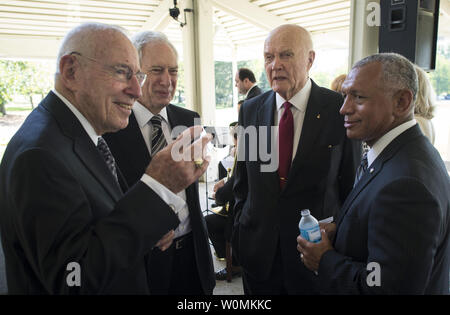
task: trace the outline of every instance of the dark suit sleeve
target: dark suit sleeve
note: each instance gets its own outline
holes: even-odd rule
[[[441,224],[443,220],[437,199],[424,185],[416,180],[408,178],[403,178],[387,184],[374,199],[374,203],[362,206],[370,207],[367,230],[368,246],[368,260],[363,262],[356,261],[333,250],[326,252],[320,261],[319,270],[319,281],[323,292],[335,294],[425,294],[424,290],[430,281],[433,259],[438,249],[440,235],[443,233]],[[371,265],[368,271],[368,263],[376,263],[380,265],[379,274],[380,286],[376,285],[375,268]],[[357,220],[352,224],[360,224],[361,233],[365,233],[364,227],[357,217],[346,216],[343,220]]]
[[[100,294],[106,290],[116,277],[142,261],[145,254],[149,252],[158,240],[171,229],[175,229],[179,222],[173,211],[147,186],[141,182],[132,187],[115,205],[114,209],[110,212],[112,200],[108,198],[95,197],[97,204],[92,203],[93,197],[87,195],[93,191],[87,191],[65,165],[66,161],[62,161],[52,153],[41,149],[32,149],[21,154],[15,161],[10,176],[11,180],[10,195],[11,201],[14,206],[14,222],[24,255],[39,282],[50,294],[77,293]],[[70,287],[66,284],[67,266],[70,262],[77,262],[81,268],[81,287]],[[97,214],[103,208],[106,213],[99,218],[93,216],[94,208]]]
[[[221,205],[223,205],[227,203],[227,202],[234,201],[233,191],[234,175],[228,179],[228,180],[224,185],[224,186],[218,189],[215,195],[216,204]]]

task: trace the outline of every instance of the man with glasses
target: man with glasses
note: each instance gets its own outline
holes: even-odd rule
[[[160,151],[142,173],[139,181],[124,194],[126,183],[102,135],[107,132],[113,132],[126,127],[133,103],[141,96],[141,85],[146,77],[140,70],[137,52],[128,38],[119,28],[102,24],[89,23],[80,25],[68,33],[62,43],[57,59],[57,69],[54,88],[30,115],[9,143],[0,167],[0,227],[5,256],[9,293],[16,294],[150,294],[147,275],[159,270],[149,270],[146,256],[155,246],[165,250],[172,244],[173,232],[180,223],[178,214],[186,203],[176,195],[198,179],[206,169],[208,162],[198,167],[192,160],[202,158],[191,154],[191,160],[175,162],[171,155],[171,147],[180,143],[182,139]],[[180,151],[200,152],[202,148],[211,138],[204,137]],[[202,128],[192,128],[181,135],[192,138]]]
[[[178,77],[178,56],[175,48],[163,33],[150,31],[145,31],[135,35],[132,40],[138,52],[142,71],[148,75],[142,89],[142,96],[134,103],[129,125],[118,133],[108,134],[105,138],[127,182],[130,187],[139,180],[141,174],[158,151],[172,141],[180,127],[189,127],[200,122],[199,115],[195,112],[170,104],[175,94]],[[148,274],[150,289],[153,294],[211,294],[215,285],[213,263],[204,218],[201,209],[199,200],[198,183],[196,182],[177,195],[186,202],[186,206],[177,214],[181,222],[175,231],[173,243],[165,252],[156,246],[149,256],[148,264],[151,270],[158,270],[158,272]]]

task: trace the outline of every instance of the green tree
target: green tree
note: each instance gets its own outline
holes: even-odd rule
[[[8,60],[0,60],[0,111],[2,115],[6,115],[6,104],[12,100],[12,96],[17,93],[19,84],[20,80],[20,76],[25,66],[24,62],[16,62]]]
[[[53,82],[52,74],[49,67],[44,64],[40,63],[29,62],[25,62],[25,66],[18,82],[17,81],[18,87],[17,87],[19,94],[20,94],[28,97],[32,110],[34,107],[33,95],[39,94],[43,98],[46,93],[50,90]]]
[[[234,79],[232,76],[232,62],[227,62],[215,61],[215,86],[216,104],[216,108],[233,107],[233,85]]]
[[[52,75],[52,71],[48,64],[36,62],[3,60],[0,60],[0,112],[4,115],[6,115],[6,104],[12,101],[14,95],[21,95],[28,96],[32,109],[34,106],[32,95],[38,94],[43,97],[51,88],[53,80]]]
[[[446,94],[444,93],[450,94],[450,58],[446,58],[444,55],[438,54],[437,57],[436,70],[430,73],[430,79],[433,86],[437,95]]]

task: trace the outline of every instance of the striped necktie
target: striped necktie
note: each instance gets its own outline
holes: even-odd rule
[[[162,124],[162,118],[160,114],[153,116],[150,121],[152,129],[151,136],[151,154],[152,158],[153,156],[167,145],[167,142],[164,136],[162,129],[161,122]]]
[[[97,148],[101,154],[107,165],[112,174],[118,183],[117,170],[115,160],[105,140],[101,137],[99,137],[98,140]]]
[[[368,167],[368,160],[367,155],[368,151],[365,151],[362,158],[361,162],[358,168],[357,169],[354,183],[354,187],[355,187],[366,171]]]

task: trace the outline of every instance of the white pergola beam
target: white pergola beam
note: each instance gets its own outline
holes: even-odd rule
[[[251,3],[247,1],[237,0],[212,0],[212,5],[217,8],[225,12],[243,20],[257,27],[267,31],[270,31],[280,25],[288,23],[288,21],[284,19],[272,14],[256,5]]]
[[[145,30],[162,31],[167,27],[172,19],[169,14],[169,10],[173,5],[173,0],[165,0],[160,3],[157,9],[153,12],[149,18],[142,26],[141,31]],[[182,16],[182,13],[179,14]]]

